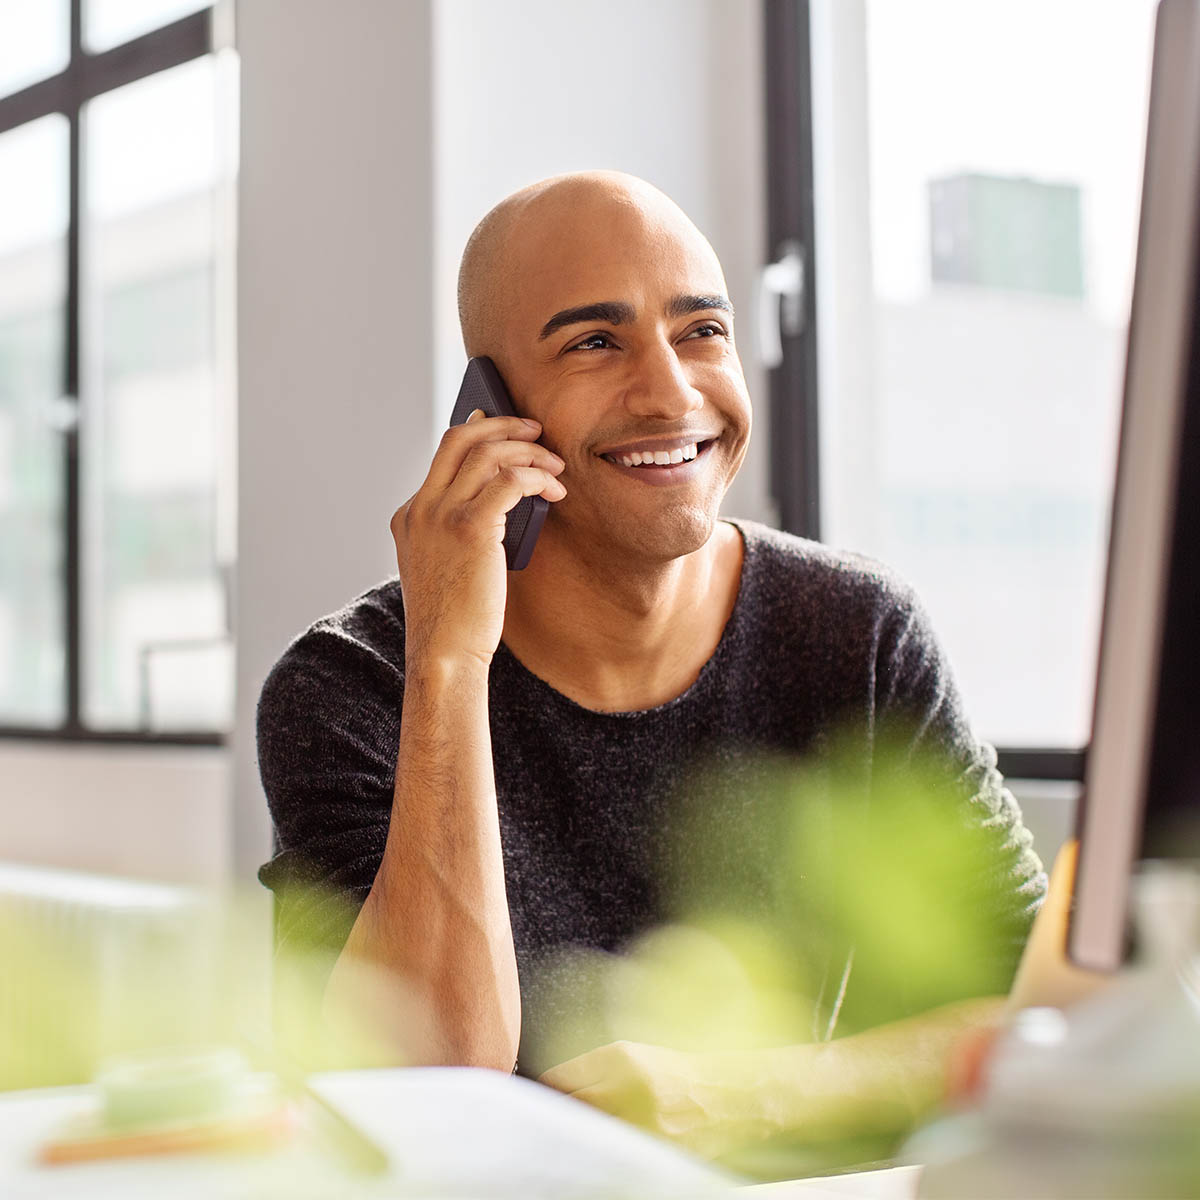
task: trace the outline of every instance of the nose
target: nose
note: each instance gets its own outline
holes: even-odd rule
[[[656,341],[654,345],[644,349],[634,360],[632,374],[625,391],[625,406],[632,415],[667,420],[675,420],[700,409],[704,403],[703,394],[690,383],[674,347],[665,341]]]

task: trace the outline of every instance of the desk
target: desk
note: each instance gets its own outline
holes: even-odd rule
[[[33,1159],[36,1148],[70,1117],[95,1103],[90,1089],[81,1087],[0,1094],[0,1194],[7,1200],[156,1200],[169,1195],[174,1200],[279,1196],[280,1200],[404,1196],[539,1200],[596,1200],[617,1195],[650,1197],[730,1195],[731,1181],[703,1163],[619,1121],[526,1080],[483,1070],[427,1068],[331,1073],[314,1077],[313,1086],[389,1151],[395,1167],[389,1177],[351,1181],[332,1158],[306,1143],[269,1156],[187,1155],[42,1168]],[[848,1200],[912,1200],[917,1183],[914,1167],[889,1171],[739,1188],[733,1194],[773,1200]]]
[[[916,1197],[921,1168],[917,1166],[901,1166],[888,1169],[742,1187],[736,1190],[737,1200],[798,1200],[912,1200]]]

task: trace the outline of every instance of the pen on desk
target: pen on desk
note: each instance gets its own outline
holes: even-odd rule
[[[295,1097],[303,1097],[320,1115],[331,1141],[347,1166],[361,1174],[380,1175],[392,1168],[390,1158],[382,1148],[338,1109],[309,1084],[306,1073],[279,1050],[270,1048],[263,1038],[243,1032],[243,1040],[256,1056],[261,1058],[283,1086],[285,1093]]]

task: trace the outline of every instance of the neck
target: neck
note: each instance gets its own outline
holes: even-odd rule
[[[706,544],[691,554],[659,563],[590,561],[545,531],[527,570],[510,576],[503,638],[507,647],[530,671],[576,702],[598,711],[631,711],[663,704],[688,688],[715,650],[734,603],[740,581],[742,550],[741,536],[733,526],[720,521]]]

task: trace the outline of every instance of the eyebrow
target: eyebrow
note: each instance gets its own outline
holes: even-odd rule
[[[538,340],[545,340],[558,330],[567,326],[594,321],[601,321],[615,325],[635,322],[636,312],[632,305],[623,301],[602,301],[561,310],[551,317],[541,329]],[[718,309],[734,314],[733,306],[727,298],[720,294],[710,295],[681,294],[671,298],[665,307],[665,314],[669,317],[682,317],[698,311]]]

